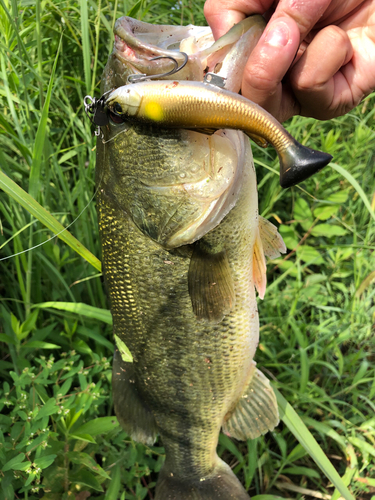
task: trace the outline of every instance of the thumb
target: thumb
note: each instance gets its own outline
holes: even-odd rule
[[[294,101],[291,95],[287,96],[283,94],[283,90],[281,82],[291,65],[298,49],[300,41],[300,32],[298,26],[294,20],[289,17],[281,17],[272,20],[265,30],[257,45],[251,54],[246,65],[242,85],[242,94],[255,102],[264,108],[280,120],[284,120],[295,114],[289,109],[293,107]]]

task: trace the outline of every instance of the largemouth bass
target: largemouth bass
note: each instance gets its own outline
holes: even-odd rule
[[[118,123],[111,119],[101,127],[103,138],[97,142],[96,180],[98,188],[97,202],[103,254],[103,272],[110,300],[115,336],[125,343],[134,359],[132,363],[124,361],[117,350],[113,370],[113,395],[116,414],[121,424],[133,439],[151,445],[159,433],[167,454],[156,488],[156,500],[249,500],[248,495],[229,467],[217,456],[216,449],[220,429],[238,439],[254,438],[274,428],[279,420],[275,396],[266,377],[257,369],[253,360],[258,342],[259,330],[255,287],[263,297],[266,285],[265,256],[275,257],[286,249],[275,227],[258,215],[256,177],[249,140],[241,131],[226,129],[207,135],[200,132],[122,119]],[[227,89],[238,93],[244,60],[264,29],[263,19],[258,16],[242,22],[214,44],[209,28],[155,26],[122,17],[115,25],[116,42],[103,76],[102,93],[124,85],[129,74],[140,73],[154,74],[171,70],[171,61],[153,58],[172,52],[177,61],[180,57],[177,49],[187,53],[190,59],[178,78],[202,81],[205,70],[215,71],[228,78]]]

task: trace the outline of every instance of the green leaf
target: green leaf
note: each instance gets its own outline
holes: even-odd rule
[[[22,325],[22,330],[25,332],[29,332],[35,328],[35,327],[39,312],[38,310],[33,310],[28,316],[26,320]]]
[[[84,424],[77,429],[74,430],[74,434],[77,435],[88,434],[92,436],[96,436],[97,435],[106,433],[118,427],[119,425],[118,421],[116,417],[101,417],[90,421]]]
[[[100,344],[104,346],[108,349],[113,353],[115,348],[113,342],[111,342],[107,339],[100,333],[91,329],[82,326],[77,328],[77,332],[78,334],[86,336],[94,340],[96,344]]]
[[[309,417],[303,416],[303,420],[305,424],[310,426],[317,430],[321,434],[330,438],[336,441],[340,446],[342,450],[346,455],[347,451],[346,448],[347,448],[345,439],[336,431],[332,427],[327,424],[318,421]]]
[[[135,18],[142,5],[143,1],[144,0],[139,0],[131,9],[127,15],[127,16]]]
[[[20,454],[10,460],[2,467],[2,471],[4,472],[14,468],[14,466],[22,463],[25,457],[25,455],[24,453],[20,453]]]
[[[41,408],[36,416],[36,420],[38,420],[46,416],[52,415],[52,414],[56,413],[59,409],[59,407],[55,405],[55,400],[54,398],[50,398]]]
[[[79,352],[83,354],[92,354],[92,351],[88,344],[81,339],[77,340],[75,340],[72,345],[73,348]]]
[[[85,442],[88,442],[96,444],[96,441],[88,434],[83,433],[79,434],[80,435],[73,433],[75,434],[69,434],[69,437],[72,438]]]
[[[349,194],[350,188],[347,189],[338,191],[330,195],[326,200],[337,204],[342,204],[346,202],[348,198]]]
[[[46,455],[42,457],[34,459],[34,462],[37,466],[38,467],[42,469],[45,469],[51,465],[54,461],[54,459],[58,456],[55,454],[49,454],[51,455]]]
[[[61,39],[55,56],[55,59],[50,78],[46,96],[34,143],[32,162],[29,179],[29,192],[30,196],[36,199],[40,188],[41,164],[42,166],[43,153],[46,137],[47,136],[46,132],[49,109],[55,73],[56,68],[61,46]]]
[[[278,403],[280,417],[287,427],[309,454],[329,480],[330,480],[346,500],[355,500],[345,485],[342,479],[317,442],[294,409],[292,407],[276,388],[274,388]]]
[[[362,282],[356,292],[356,297],[360,297],[365,290],[375,281],[375,271],[372,271]]]
[[[281,497],[273,495],[257,495],[250,498],[253,500],[285,500],[284,497]]]
[[[76,473],[69,474],[69,477],[70,481],[77,483],[81,485],[90,487],[97,491],[103,492],[104,491],[100,484],[96,478],[95,476],[85,469],[81,469]]]
[[[74,451],[66,453],[66,455],[72,463],[83,465],[87,467],[94,472],[107,479],[110,479],[110,477],[90,455],[83,452],[79,452]]]
[[[116,345],[121,355],[123,361],[132,363],[133,362],[133,358],[131,353],[124,342],[116,335],[114,335]]]
[[[5,334],[1,333],[0,334],[0,342],[3,342],[7,344],[17,345],[15,341],[12,338]]]
[[[0,188],[2,189],[30,213],[68,245],[94,267],[101,272],[101,262],[86,248],[46,210],[31,196],[27,193],[13,181],[0,169]]]
[[[305,231],[309,229],[313,223],[313,218],[311,210],[306,200],[301,197],[298,197],[295,203],[294,210],[294,219],[299,222]]]
[[[299,466],[294,466],[292,467],[288,467],[284,469],[283,470],[283,474],[289,474],[301,476],[305,476],[314,478],[319,479],[320,477],[319,473],[313,469],[305,467]]]
[[[244,458],[242,454],[238,449],[234,442],[226,435],[224,434],[220,434],[219,439],[219,443],[222,445],[233,454],[237,458],[240,463],[244,463]]]
[[[54,344],[42,341],[31,341],[27,342],[20,347],[25,348],[30,348],[49,349],[61,349],[61,346]]]
[[[298,244],[298,240],[296,236],[294,228],[291,226],[281,225],[279,228],[279,232],[281,235],[284,241],[287,248],[291,249],[291,250],[296,248]]]
[[[35,305],[34,307],[43,308],[51,308],[61,310],[74,313],[93,319],[101,321],[107,324],[112,325],[112,318],[111,314],[109,310],[97,308],[83,303],[61,302],[46,302]]]
[[[91,59],[90,46],[89,29],[90,23],[88,17],[88,11],[87,4],[88,4],[87,0],[80,0],[80,11],[81,25],[82,39],[83,65],[86,88],[86,93],[89,94],[91,93]]]
[[[324,261],[321,255],[318,250],[317,250],[313,247],[308,245],[304,245],[297,248],[297,255],[302,261],[307,263],[310,264],[316,265],[324,263]]]
[[[109,486],[106,492],[105,499],[106,500],[110,500],[119,498],[119,496],[121,485],[121,469],[119,464],[116,464],[111,471],[111,481]]]
[[[340,207],[340,205],[325,205],[323,204],[318,206],[318,207],[314,209],[314,216],[320,220],[326,220],[330,218],[333,215],[337,213]]]
[[[375,458],[375,449],[373,445],[371,445],[362,439],[354,437],[348,437],[349,442],[354,446],[359,449],[360,449],[363,454],[367,454],[371,455]]]
[[[341,236],[347,234],[347,230],[341,226],[330,224],[318,224],[311,230],[311,234],[314,236],[326,236],[324,237]]]
[[[362,188],[352,175],[345,169],[339,165],[330,162],[330,166],[348,180],[348,181],[355,189],[362,200],[368,211],[371,217],[375,220],[375,213],[371,206],[371,205],[367,197]]]

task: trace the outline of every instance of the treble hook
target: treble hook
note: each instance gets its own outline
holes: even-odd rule
[[[100,126],[103,126],[107,124],[109,120],[107,114],[105,110],[105,105],[106,95],[114,89],[112,89],[103,94],[99,99],[91,97],[90,95],[85,96],[83,100],[86,114],[92,123],[97,126],[97,130],[95,132],[96,136],[100,135]]]
[[[180,67],[177,60],[171,56],[158,56],[151,59],[151,61],[162,59],[170,59],[174,63],[175,67],[170,71],[163,74],[153,75],[139,74],[135,74],[129,75],[127,79],[127,83],[136,83],[148,80],[156,80],[168,76],[172,75],[178,72],[184,68],[188,61],[188,55],[184,52],[180,52],[184,57],[184,61]]]

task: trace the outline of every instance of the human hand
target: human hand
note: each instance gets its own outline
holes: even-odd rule
[[[265,108],[279,120],[283,121],[297,114],[324,120],[345,114],[359,104],[361,100],[375,89],[375,0],[263,0],[206,0],[204,13],[216,39],[227,32],[231,27],[249,15],[257,13],[264,15],[269,22],[258,44],[248,59],[242,83],[242,94]]]

